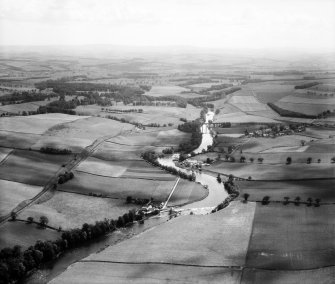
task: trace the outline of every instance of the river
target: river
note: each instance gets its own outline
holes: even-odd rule
[[[27,284],[43,284],[47,283],[64,271],[72,264],[86,257],[103,249],[108,246],[112,245],[132,236],[143,232],[148,229],[159,225],[167,221],[169,217],[167,213],[163,213],[158,216],[153,217],[149,219],[142,225],[137,224],[131,227],[113,233],[97,241],[91,243],[86,246],[71,250],[66,253],[58,259],[42,269],[40,269],[28,278],[25,282]],[[216,177],[196,171],[196,182],[208,187],[208,196],[202,200],[180,207],[179,209],[183,214],[187,214],[191,211],[195,214],[207,214],[216,206],[228,196],[222,185],[217,182]],[[207,147],[213,143],[213,138],[207,124],[203,124],[201,128],[202,134],[202,140],[201,144],[194,152],[197,154],[202,153],[203,149],[207,150]],[[159,159],[160,163],[165,165],[174,167],[184,172],[190,173],[190,170],[177,167],[173,161],[171,156]],[[206,123],[213,119],[214,113],[209,111],[206,115]]]

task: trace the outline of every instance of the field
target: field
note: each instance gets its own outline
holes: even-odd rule
[[[41,134],[32,134],[18,133],[10,131],[1,131],[0,129],[0,146],[3,147],[15,148],[24,149],[28,149],[34,144],[41,138]]]
[[[14,182],[4,180],[0,180],[0,190],[1,194],[0,205],[0,216],[8,214],[20,203],[25,200],[30,199],[39,193],[42,189],[41,187],[35,186]]]
[[[76,112],[78,113],[94,115],[99,115],[103,117],[108,115],[116,117],[120,119],[124,118],[127,121],[140,123],[146,125],[152,123],[157,123],[161,125],[172,123],[175,127],[179,124],[181,124],[180,118],[184,118],[188,120],[193,120],[199,117],[201,109],[196,108],[190,104],[185,108],[174,107],[158,106],[131,106],[118,105],[118,106],[108,107],[111,109],[129,110],[130,109],[141,109],[144,111],[141,113],[134,112],[126,113],[110,113],[101,111],[101,106],[83,106],[77,107]]]
[[[108,262],[104,263],[84,262],[78,262],[70,266],[68,270],[51,281],[50,284],[77,283],[81,283],[94,284],[103,283],[112,279],[116,283],[124,284],[131,283],[142,284],[146,283],[150,284],[157,283],[224,283],[236,284],[240,283],[241,271],[232,271],[226,268],[204,267],[176,266],[170,266],[163,264],[130,264]],[[99,268],[97,273],[97,264]]]
[[[248,112],[257,111],[261,111],[268,110],[268,106],[265,104],[259,102],[255,97],[251,95],[245,96],[237,96],[235,95],[231,97],[228,102],[229,103],[243,111]]]
[[[324,205],[317,207],[297,206],[291,205],[285,206],[281,204],[272,204],[265,206],[257,204],[247,258],[246,265],[249,267],[273,269],[310,269],[333,265],[335,257],[334,226],[333,217],[335,213],[335,207]]]
[[[143,233],[137,236],[107,248],[99,253],[91,255],[73,266],[51,283],[59,283],[72,281],[82,275],[81,271],[88,269],[91,271],[103,262],[108,263],[111,269],[115,267],[115,262],[122,266],[122,274],[117,273],[116,277],[121,277],[120,281],[126,282],[139,277],[137,273],[141,274],[144,279],[149,279],[149,283],[155,279],[169,280],[172,275],[169,263],[174,264],[173,269],[174,274],[180,273],[178,279],[185,279],[193,282],[202,279],[212,283],[211,281],[222,283],[223,279],[233,283],[239,283],[239,272],[229,272],[225,269],[216,266],[244,265],[249,239],[255,206],[251,203],[245,204],[234,202],[226,210],[210,215],[182,216]],[[136,254],[129,254],[129,251],[136,251]],[[199,266],[196,273],[193,266]],[[161,236],[164,236],[164,242],[161,241]],[[149,266],[143,263],[154,263]],[[194,276],[199,275],[199,279]],[[196,234],[189,232],[197,232]],[[207,266],[215,266],[210,268]],[[177,265],[182,264],[186,266]]]
[[[219,113],[219,115],[215,116],[214,117],[213,122],[229,122],[238,124],[241,123],[277,123],[279,122],[271,118],[259,116],[260,115],[252,115],[246,114],[243,112],[233,112],[235,113],[223,114]]]
[[[134,209],[139,206],[132,204],[126,204],[125,200],[105,198],[97,198],[64,192],[56,192],[52,198],[44,202],[31,206],[19,214],[19,218],[26,219],[32,216],[35,220],[39,220],[40,216],[46,216],[49,220],[48,225],[57,228],[60,226],[64,229],[75,228],[81,227],[85,223],[95,223],[95,221],[100,221],[106,218],[112,218],[116,219],[131,209]]]
[[[35,244],[37,240],[54,240],[58,239],[62,234],[54,230],[48,229],[42,229],[38,227],[34,224],[27,224],[23,222],[17,222],[8,222],[0,226],[0,249],[7,247],[12,247],[16,245],[20,245],[23,250],[28,248],[30,246]]]
[[[35,134],[42,134],[50,128],[58,124],[74,121],[84,117],[61,114],[44,114],[42,115],[24,116],[10,117],[4,117],[0,119],[0,131],[11,131],[24,133]]]
[[[235,176],[247,179],[250,175],[254,180],[288,180],[315,178],[333,178],[335,174],[335,170],[333,164],[294,164],[288,165],[278,164],[274,164],[270,166],[267,164],[258,164],[257,162],[251,163],[242,163],[218,162],[213,165],[205,169],[211,172],[217,173],[228,174],[232,174]]]
[[[203,188],[200,184],[181,179],[180,180],[176,188],[169,201],[168,206],[176,206],[184,204],[192,203],[196,201],[200,200],[206,197],[207,195],[207,190]]]
[[[269,196],[270,200],[279,201],[284,201],[284,197],[289,197],[291,202],[293,202],[295,198],[299,196],[302,201],[306,202],[308,198],[312,198],[314,200],[317,198],[321,199],[321,202],[335,202],[335,193],[333,189],[335,186],[335,179],[330,179],[326,180],[311,180],[273,181],[269,182],[263,181],[241,181],[237,182],[241,192],[240,197],[243,198],[243,194],[246,193],[250,194],[249,200],[256,201],[261,201],[264,196]]]
[[[7,148],[0,148],[0,164],[2,163],[4,159],[9,156],[12,150],[13,149]]]
[[[67,162],[72,157],[67,155],[63,156],[55,155],[49,155],[31,151],[21,150],[14,150],[5,162],[0,165],[0,178],[12,181],[28,184],[41,186],[45,184],[50,178],[54,174],[60,169],[61,165]]]
[[[292,94],[294,91],[294,85],[284,84],[282,83],[284,82],[265,82],[261,83],[254,83],[248,84],[248,86],[253,92],[257,99],[262,103],[275,102],[279,100],[283,97]]]
[[[146,198],[150,199],[152,197],[156,200],[165,201],[167,198],[175,182],[173,175],[169,181],[163,180],[140,179],[134,178],[129,179],[119,178],[112,178],[92,175],[76,171],[74,179],[61,186],[60,189],[65,191],[81,193],[85,194],[94,193],[106,195],[114,198],[118,198],[125,200],[127,196],[131,196],[134,198]]]
[[[180,96],[180,93],[184,91],[189,91],[188,89],[178,86],[170,85],[166,85],[168,86],[152,86],[151,90],[150,91],[145,93],[145,95],[157,97],[162,96]]]

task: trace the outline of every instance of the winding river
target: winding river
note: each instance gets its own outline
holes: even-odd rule
[[[136,224],[131,227],[123,229],[106,236],[83,247],[71,250],[52,263],[37,271],[28,278],[25,282],[27,284],[43,284],[47,283],[67,269],[72,264],[84,258],[93,253],[98,252],[106,247],[117,243],[125,239],[142,232],[150,228],[157,226],[166,222],[169,218],[167,213],[163,213],[158,216],[153,217],[149,219],[142,225]],[[181,207],[178,209],[186,214],[190,211],[196,214],[207,214],[219,203],[227,197],[227,194],[222,185],[217,182],[215,176],[214,176],[196,171],[196,182],[208,187],[208,196],[202,200]],[[201,128],[202,136],[202,140],[201,144],[194,152],[197,154],[202,153],[203,149],[207,150],[207,147],[213,143],[213,138],[207,124],[203,124]],[[184,172],[190,173],[190,170],[177,167],[171,157],[168,157],[159,159],[159,163],[173,167]],[[214,113],[209,111],[206,115],[206,123],[214,118]]]

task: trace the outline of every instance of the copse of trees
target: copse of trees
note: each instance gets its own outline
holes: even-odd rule
[[[68,181],[69,180],[73,179],[74,175],[72,172],[65,172],[64,174],[60,174],[58,177],[58,184],[62,184]]]
[[[24,251],[18,245],[11,248],[5,248],[0,251],[0,283],[16,283],[23,280],[29,273],[31,271],[50,261],[54,260],[60,257],[60,255],[71,249],[79,247],[86,244],[87,242],[95,240],[105,235],[114,231],[118,228],[121,228],[130,225],[134,220],[138,221],[143,219],[142,214],[136,214],[134,210],[130,210],[129,212],[121,216],[116,220],[110,219],[106,219],[102,221],[98,221],[94,224],[83,224],[81,228],[64,231],[59,239],[52,241],[44,241],[38,240],[35,244]]]
[[[58,149],[50,147],[41,147],[40,150],[40,152],[49,154],[62,155],[68,155],[72,153],[72,151],[68,149]]]
[[[303,84],[299,85],[298,85],[293,88],[297,89],[304,89],[312,87],[321,84],[318,82],[310,82],[306,83]]]

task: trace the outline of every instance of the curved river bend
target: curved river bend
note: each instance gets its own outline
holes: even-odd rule
[[[135,224],[134,226],[115,232],[102,238],[98,241],[94,241],[86,246],[71,250],[49,265],[39,270],[29,277],[25,282],[27,284],[43,284],[47,283],[67,269],[72,264],[84,258],[93,253],[98,252],[106,247],[117,243],[125,239],[142,232],[148,229],[159,225],[165,222],[169,219],[166,213],[159,216],[153,217],[147,220],[144,225]],[[216,177],[198,171],[194,172],[196,176],[196,182],[208,187],[209,192],[207,197],[203,200],[180,207],[180,210],[185,212],[186,215],[190,210],[196,214],[207,214],[216,206],[228,196],[222,185],[217,182]],[[213,144],[213,138],[207,124],[201,126],[202,140],[201,144],[194,152],[197,154],[202,153],[203,149],[207,150],[208,146]],[[160,158],[159,162],[164,165],[170,166],[187,173],[190,173],[190,170],[177,167],[172,160],[172,157],[167,157],[165,158]],[[206,124],[210,120],[213,120],[214,112],[209,112],[206,114]]]

